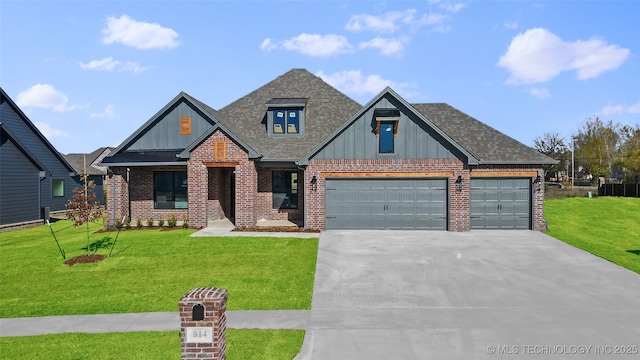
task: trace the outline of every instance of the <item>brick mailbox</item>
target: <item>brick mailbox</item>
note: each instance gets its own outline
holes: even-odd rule
[[[181,359],[211,359],[222,360],[226,359],[226,304],[228,295],[226,290],[214,288],[198,288],[190,291],[179,300],[179,307],[181,326]]]

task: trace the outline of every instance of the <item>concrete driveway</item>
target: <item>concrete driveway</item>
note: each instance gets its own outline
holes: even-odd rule
[[[640,275],[558,241],[539,232],[527,231],[474,231],[465,233],[411,231],[324,231],[321,236],[312,307],[302,350],[297,359],[539,359],[610,359],[638,358],[640,351]]]

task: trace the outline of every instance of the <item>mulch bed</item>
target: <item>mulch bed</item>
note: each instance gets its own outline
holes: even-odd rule
[[[107,257],[104,255],[96,254],[93,254],[89,255],[85,255],[77,256],[73,258],[66,260],[64,263],[70,266],[77,264],[96,263],[101,261],[105,259]]]

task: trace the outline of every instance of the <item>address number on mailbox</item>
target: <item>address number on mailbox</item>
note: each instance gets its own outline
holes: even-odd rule
[[[209,327],[186,327],[186,343],[213,343],[213,328]]]

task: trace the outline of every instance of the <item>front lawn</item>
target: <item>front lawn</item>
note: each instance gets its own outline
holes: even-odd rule
[[[545,219],[547,220],[549,229],[547,233],[551,236],[638,273],[640,273],[640,199],[636,198],[608,197],[599,197],[595,198],[573,198],[550,200],[545,201]]]
[[[76,333],[58,334],[23,337],[0,337],[0,347],[2,351],[2,358],[15,360],[40,359],[58,360],[79,359],[134,359],[141,360],[180,359],[180,334],[176,331],[169,332],[141,332],[96,334]],[[285,359],[289,360],[296,356],[300,350],[304,336],[304,330],[227,330],[227,360],[272,360]]]
[[[229,237],[188,237],[195,230],[181,229],[167,231],[153,230],[130,230],[121,232],[113,251],[113,256],[94,264],[65,265],[48,227],[44,226],[31,229],[0,233],[0,317],[24,317],[60,315],[171,311],[177,311],[179,299],[192,289],[200,287],[219,287],[229,291],[228,310],[310,309],[318,244],[319,239]],[[86,253],[86,235],[84,227],[74,228],[68,220],[51,224],[68,259]],[[108,255],[116,236],[115,232],[91,233],[91,241],[100,244],[99,254]],[[92,230],[100,229],[100,225],[92,224]]]

